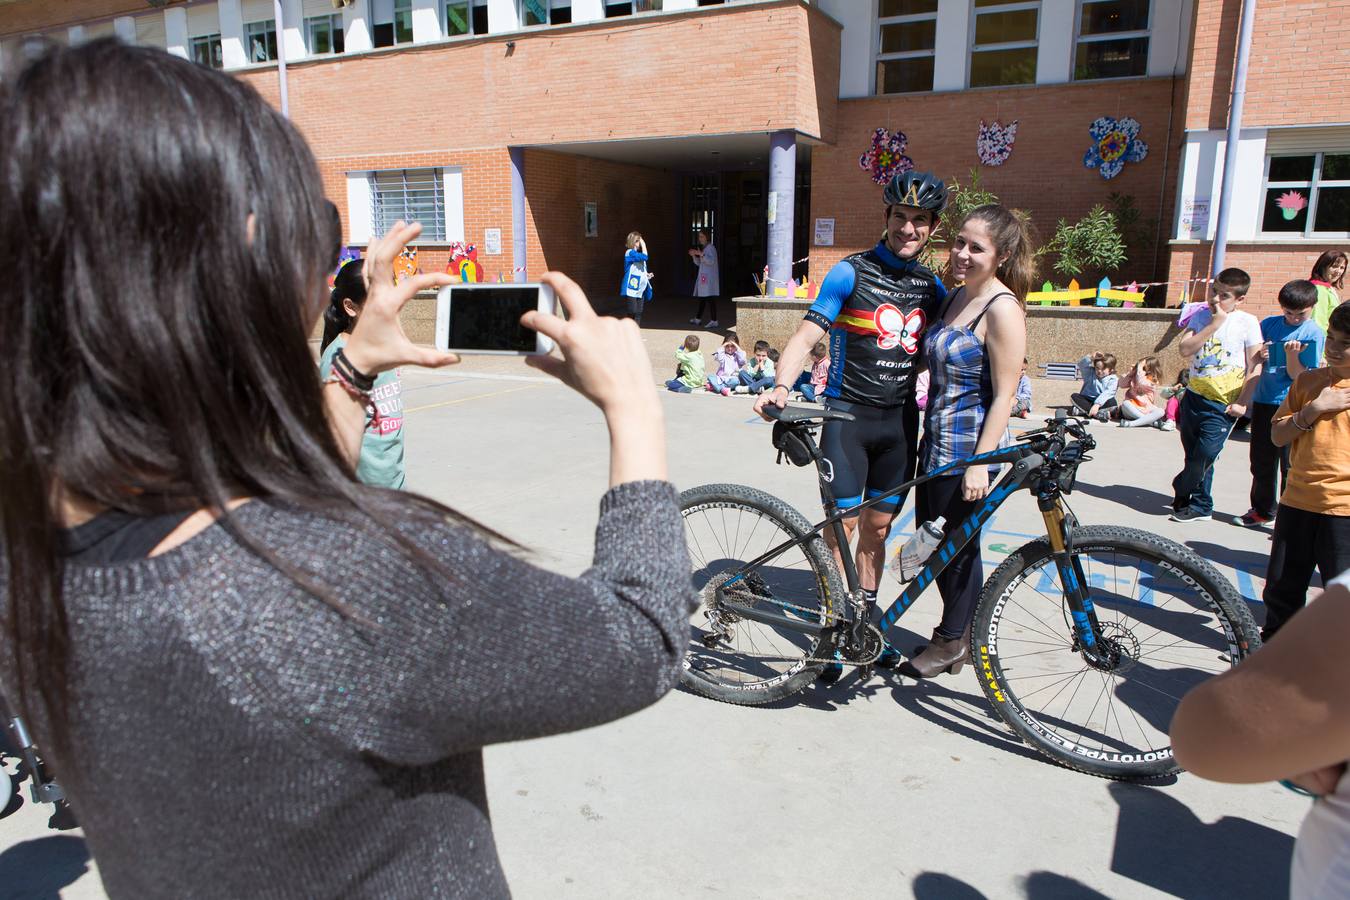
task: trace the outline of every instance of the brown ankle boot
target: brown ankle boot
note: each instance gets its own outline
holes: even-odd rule
[[[969,645],[967,636],[957,639],[947,639],[934,632],[931,642],[918,655],[902,664],[898,670],[903,674],[918,678],[930,678],[942,673],[957,674],[969,659]]]

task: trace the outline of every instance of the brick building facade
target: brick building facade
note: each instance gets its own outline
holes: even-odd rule
[[[424,269],[444,267],[452,240],[476,244],[486,278],[564,268],[593,293],[617,293],[623,237],[636,228],[647,236],[660,294],[688,293],[693,271],[684,254],[697,226],[710,225],[723,258],[723,292],[752,293],[775,228],[789,232],[795,276],[819,279],[838,258],[870,245],[882,229],[879,189],[857,163],[877,127],[904,131],[915,164],[964,183],[972,169],[1006,203],[1028,210],[1044,239],[1060,218],[1075,219],[1115,192],[1129,196],[1141,216],[1117,281],[1172,281],[1149,299],[1176,302],[1182,283],[1208,273],[1240,2],[1233,0],[470,0],[282,0],[279,30],[273,1],[0,0],[0,63],[12,62],[29,34],[72,43],[112,34],[227,69],[281,106],[278,56],[285,56],[287,111],[311,144],[353,246],[401,211],[436,221],[418,252]],[[1304,276],[1317,254],[1350,238],[1350,114],[1345,112],[1350,56],[1334,36],[1350,0],[1266,1],[1259,6],[1226,262],[1253,272],[1253,309],[1270,310],[1282,281]],[[1150,152],[1109,181],[1083,165],[1090,123],[1101,116],[1136,118]],[[1013,153],[1003,166],[981,166],[976,154],[977,127],[994,120],[1019,123]],[[770,173],[771,141],[795,146],[795,170]],[[833,219],[833,244],[816,246],[815,224]],[[1292,190],[1306,204],[1290,219],[1281,205]]]

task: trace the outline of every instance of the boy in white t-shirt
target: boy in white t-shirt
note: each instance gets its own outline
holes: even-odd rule
[[[1243,270],[1229,267],[1218,274],[1208,308],[1195,314],[1188,324],[1188,331],[1178,345],[1181,355],[1191,358],[1189,387],[1181,402],[1178,417],[1178,431],[1185,453],[1185,466],[1173,481],[1172,521],[1187,522],[1211,519],[1213,504],[1211,493],[1213,466],[1237,419],[1244,415],[1262,369],[1259,360],[1262,338],[1258,319],[1249,313],[1238,310],[1250,286],[1250,276]]]

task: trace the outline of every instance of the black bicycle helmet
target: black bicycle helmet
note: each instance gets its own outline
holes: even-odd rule
[[[888,205],[910,206],[932,211],[936,215],[941,214],[947,204],[948,193],[943,181],[932,174],[925,172],[909,171],[892,176],[884,191],[884,202]]]

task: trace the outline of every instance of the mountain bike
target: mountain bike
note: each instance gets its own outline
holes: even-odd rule
[[[823,665],[855,666],[866,679],[884,647],[883,637],[1010,495],[1025,487],[1035,496],[1047,533],[1012,552],[985,582],[971,628],[970,657],[984,695],[1016,736],[1059,764],[1093,775],[1122,780],[1149,780],[1178,772],[1167,737],[1172,712],[1189,687],[1240,662],[1261,644],[1254,618],[1230,582],[1190,549],[1154,534],[1121,526],[1081,526],[1064,500],[1095,443],[1082,420],[1061,414],[1007,446],[935,470],[849,510],[850,514],[892,498],[930,479],[977,465],[1010,464],[982,503],[948,533],[902,593],[883,611],[864,596],[851,554],[842,553],[843,578],[822,535],[829,528],[838,546],[848,547],[842,517],[828,487],[833,474],[814,437],[827,419],[852,420],[848,413],[827,408],[766,407],[777,419],[775,444],[799,465],[815,464],[825,518],[814,525],[781,499],[742,484],[711,484],[685,490],[679,498],[700,601],[691,619],[691,642],[680,678],[688,690],[720,701],[753,705],[782,700],[815,681]]]

